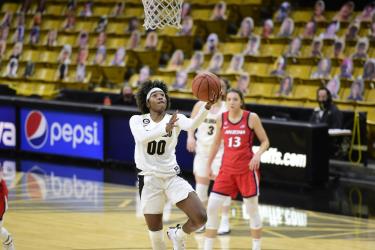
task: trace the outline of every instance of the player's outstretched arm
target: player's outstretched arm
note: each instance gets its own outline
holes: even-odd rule
[[[260,146],[258,151],[254,155],[252,159],[249,164],[249,166],[250,170],[254,170],[259,169],[261,156],[269,147],[269,140],[267,135],[264,129],[260,119],[258,115],[254,113],[251,113],[251,116],[249,120],[249,127],[253,129],[257,137],[260,142]]]
[[[157,126],[155,129],[148,131],[143,128],[142,122],[142,118],[139,116],[132,116],[130,119],[129,123],[131,131],[133,135],[135,141],[141,143],[149,141],[156,139],[160,137],[166,133],[166,127],[162,126]]]
[[[222,138],[221,132],[222,122],[222,118],[221,116],[218,120],[217,118],[216,129],[217,132],[216,133],[213,142],[211,146],[210,151],[208,158],[206,169],[207,172],[209,177],[212,177],[211,166],[214,159],[220,147]]]

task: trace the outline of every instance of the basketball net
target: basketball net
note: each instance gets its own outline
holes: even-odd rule
[[[143,26],[144,26],[146,30],[151,29],[153,30],[158,28],[161,29],[166,26],[170,26],[174,27],[181,28],[181,9],[183,0],[142,0],[144,8],[145,17]]]

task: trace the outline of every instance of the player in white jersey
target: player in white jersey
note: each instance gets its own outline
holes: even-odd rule
[[[187,150],[190,152],[195,152],[195,155],[193,164],[193,168],[196,184],[196,191],[198,196],[203,203],[207,204],[210,181],[213,181],[218,174],[221,164],[223,152],[223,143],[221,146],[211,166],[212,170],[212,176],[208,176],[207,170],[206,168],[210,151],[216,131],[216,122],[218,118],[220,118],[223,112],[227,111],[225,100],[226,92],[229,87],[227,83],[223,80],[221,80],[222,97],[222,101],[215,103],[212,107],[203,123],[196,129],[188,131]],[[222,213],[221,222],[217,234],[222,235],[230,233],[229,218],[229,211],[231,200],[229,196],[222,208]],[[195,117],[201,107],[205,103],[198,101],[194,106],[192,112],[191,117]],[[205,228],[203,227],[197,231],[200,232]]]
[[[178,176],[180,169],[176,160],[175,149],[180,131],[195,128],[200,125],[207,115],[210,108],[219,99],[215,96],[212,96],[212,100],[201,107],[194,119],[187,118],[185,115],[176,113],[172,114],[165,113],[169,106],[170,101],[166,84],[160,81],[146,81],[140,88],[136,97],[138,107],[143,115],[135,115],[130,118],[130,128],[135,141],[135,163],[140,172],[138,175],[139,183],[139,189],[141,200],[141,208],[145,218],[149,231],[152,247],[155,250],[162,250],[166,249],[163,235],[163,223],[162,221],[164,204],[168,198],[189,217],[185,224],[168,229],[167,233],[173,244],[174,250],[180,250],[185,249],[184,242],[186,235],[191,233],[205,224],[207,216],[205,209],[194,190],[188,182]]]

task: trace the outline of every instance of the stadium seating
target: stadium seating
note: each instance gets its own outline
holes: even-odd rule
[[[116,93],[124,81],[124,75],[130,69],[135,73],[126,80],[131,84],[138,80],[138,69],[147,64],[152,70],[152,79],[163,79],[171,85],[175,78],[175,71],[171,72],[163,66],[168,64],[165,60],[169,58],[175,50],[180,49],[184,52],[185,58],[184,69],[188,66],[194,51],[202,48],[208,34],[213,32],[218,34],[220,41],[219,51],[224,54],[224,61],[220,75],[231,80],[234,87],[237,74],[223,74],[228,67],[232,56],[243,52],[249,38],[227,33],[229,27],[239,27],[243,17],[251,16],[254,21],[253,33],[261,36],[263,21],[260,17],[260,8],[271,2],[266,0],[227,0],[226,20],[211,20],[212,10],[218,0],[188,0],[192,7],[191,15],[194,21],[191,35],[181,36],[177,34],[178,29],[168,28],[157,31],[159,36],[156,50],[147,50],[145,45],[146,33],[142,26],[144,11],[141,2],[136,0],[127,0],[123,13],[116,17],[110,16],[117,0],[93,0],[92,15],[88,17],[81,16],[85,1],[79,1],[75,10],[75,28],[64,30],[63,28],[68,10],[66,1],[57,1],[47,0],[40,25],[40,38],[37,44],[31,45],[29,41],[34,22],[34,14],[38,7],[35,1],[25,15],[25,34],[23,40],[23,49],[20,55],[17,76],[9,76],[7,70],[14,44],[13,35],[17,29],[17,14],[21,9],[21,2],[5,1],[1,7],[1,18],[8,12],[13,13],[13,19],[9,28],[6,50],[1,62],[0,76],[3,83],[15,89],[19,95],[39,95],[45,98],[53,98],[62,87],[88,89],[91,83],[94,87],[94,91],[105,91],[108,81]],[[294,78],[294,86],[290,97],[277,97],[276,93],[279,87],[279,78],[269,77],[275,66],[276,59],[287,51],[293,38],[302,34],[306,24],[312,16],[313,8],[304,6],[303,8],[293,8],[290,17],[294,20],[295,28],[292,38],[282,38],[277,37],[281,24],[275,21],[276,11],[271,17],[274,21],[274,31],[271,37],[261,39],[258,56],[246,56],[243,68],[251,77],[247,101],[266,104],[293,106],[316,107],[315,97],[317,88],[325,83],[330,79],[318,80],[310,79],[312,73],[316,71],[319,58],[311,57],[313,39],[309,38],[303,39],[299,57],[288,58],[285,74]],[[352,110],[367,110],[370,114],[375,102],[375,90],[373,81],[365,81],[364,98],[361,102],[347,102],[353,79],[363,75],[365,60],[354,60],[353,78],[341,81],[339,97],[336,101],[340,108]],[[125,66],[109,66],[119,46],[127,48],[131,35],[126,32],[133,17],[137,18],[140,24],[138,28],[141,35],[139,47],[127,50],[124,59]],[[89,54],[86,66],[86,76],[82,83],[76,81],[75,73],[79,48],[77,43],[79,32],[84,30],[89,34],[88,44]],[[97,51],[97,41],[98,33],[94,31],[101,16],[107,16],[108,22],[106,29],[106,57],[102,66],[92,65]],[[63,46],[70,44],[72,49],[67,79],[60,81],[57,76],[58,63],[57,59]],[[332,64],[331,76],[339,75],[342,58],[337,59],[333,58],[333,39],[323,39],[322,56],[331,58]],[[191,98],[191,83],[194,73],[190,73],[186,89],[182,91],[173,91],[172,95],[183,98]],[[327,22],[318,23],[316,38],[325,30],[336,11],[326,11]],[[57,41],[54,46],[46,46],[48,32],[51,28],[58,30]],[[357,40],[349,41],[345,42],[344,56],[349,57],[355,52]],[[24,78],[25,63],[31,61],[35,64],[34,75]],[[358,33],[360,37],[368,36],[371,23],[363,22]],[[336,35],[340,37],[345,35],[350,22],[342,22]],[[370,40],[369,58],[375,57],[374,41]],[[208,66],[211,55],[205,55],[203,69]],[[355,16],[361,12],[356,11]]]

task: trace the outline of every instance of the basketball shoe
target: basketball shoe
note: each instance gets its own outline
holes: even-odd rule
[[[183,236],[180,236],[182,235],[177,232],[180,230],[182,230],[182,228],[178,223],[176,227],[169,227],[169,229],[167,231],[168,238],[172,241],[173,246],[173,250],[185,250],[185,240]]]
[[[3,243],[3,249],[6,250],[15,250],[15,248],[12,237],[9,235],[7,239],[7,241],[6,239]]]
[[[219,228],[218,229],[217,234],[220,235],[225,235],[230,234],[231,231],[230,228],[229,218],[227,216],[226,218],[222,217]]]

